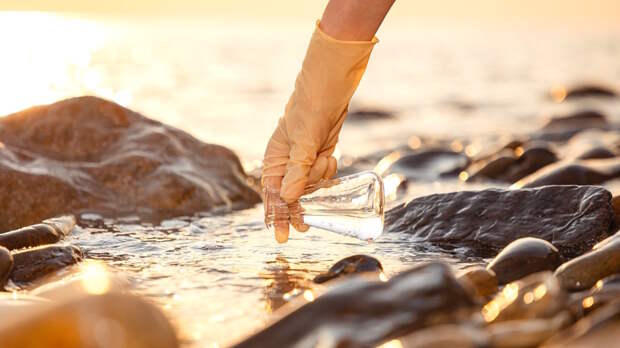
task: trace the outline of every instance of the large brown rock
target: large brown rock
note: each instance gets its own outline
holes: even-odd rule
[[[612,221],[611,194],[601,187],[589,186],[547,186],[542,188],[514,190],[490,189],[479,191],[468,191],[429,195],[409,201],[388,211],[385,218],[386,229],[388,233],[407,233],[416,241],[424,241],[439,245],[452,246],[470,246],[473,250],[488,253],[489,250],[500,250],[516,239],[529,236],[543,239],[553,244],[563,255],[578,255],[588,250],[597,242],[607,236]]]
[[[105,214],[133,214],[156,219],[208,210],[217,207],[246,207],[260,201],[259,195],[246,184],[246,177],[239,160],[233,152],[221,146],[203,143],[184,132],[149,119],[139,114],[108,101],[93,97],[79,97],[44,106],[35,107],[0,118],[0,198],[0,232],[39,222],[43,219],[69,212],[95,211]]]

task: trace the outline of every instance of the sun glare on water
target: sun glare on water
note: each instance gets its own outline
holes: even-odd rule
[[[102,85],[102,74],[92,63],[93,54],[106,43],[106,32],[102,26],[96,22],[70,16],[41,12],[0,12],[0,45],[2,53],[0,61],[0,117],[34,105],[50,103],[64,98],[87,94],[98,95],[126,105],[130,98],[125,92],[112,90]]]

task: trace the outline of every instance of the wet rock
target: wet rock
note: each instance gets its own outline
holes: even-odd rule
[[[361,278],[354,278],[333,287],[326,293],[313,301],[295,310],[277,322],[240,343],[234,347],[290,347],[303,342],[304,346],[314,346],[325,338],[335,346],[373,346],[391,337],[396,337],[432,325],[455,322],[469,316],[476,305],[470,295],[453,276],[449,266],[438,263],[429,263],[414,268],[398,275],[386,282],[376,282]]]
[[[594,129],[607,129],[613,126],[608,121],[606,116],[595,110],[584,110],[563,116],[552,116],[541,129],[531,135],[531,139],[561,142],[566,141],[582,131]]]
[[[326,272],[316,276],[313,281],[316,283],[323,283],[335,278],[363,272],[382,272],[383,269],[381,263],[376,258],[365,255],[353,255],[339,261],[335,264]]]
[[[564,116],[553,116],[542,128],[547,130],[552,129],[581,129],[596,128],[606,126],[609,124],[606,116],[595,110],[583,110]]]
[[[173,216],[186,215],[219,207],[248,207],[260,201],[260,196],[246,184],[246,176],[238,158],[233,152],[221,146],[202,143],[188,134],[145,117],[111,102],[93,97],[81,97],[29,109],[0,118],[0,139],[4,145],[0,151],[0,197],[5,197],[0,202],[0,229],[5,231],[32,224],[47,218],[70,212],[78,213],[86,211],[118,216],[134,214],[147,219],[162,219]]]
[[[437,245],[471,247],[473,252],[482,253],[489,250],[499,250],[518,238],[531,236],[546,240],[558,248],[562,255],[578,255],[588,250],[598,241],[606,237],[612,220],[611,195],[608,191],[600,187],[588,186],[547,186],[534,189],[511,190],[491,189],[479,191],[468,191],[429,195],[411,200],[388,211],[385,218],[386,233],[407,233],[416,241],[427,241]]]
[[[455,348],[475,348],[488,346],[489,339],[485,332],[480,328],[463,325],[447,324],[434,326],[426,329],[417,331],[398,339],[399,344],[381,346],[378,348],[389,347],[420,348],[442,348],[446,347]]]
[[[89,347],[173,348],[180,346],[174,329],[165,316],[158,308],[144,300],[129,294],[110,293],[96,296],[76,296],[70,300],[54,304],[50,303],[38,303],[36,308],[20,308],[18,313],[12,313],[11,317],[18,315],[20,320],[6,320],[0,323],[0,333],[3,348],[46,347],[80,348]]]
[[[347,116],[347,122],[356,121],[364,121],[381,120],[392,119],[396,118],[395,113],[384,109],[374,108],[360,108],[349,112]]]
[[[551,89],[550,94],[553,100],[557,102],[561,102],[565,100],[570,100],[588,97],[601,97],[608,98],[617,96],[617,92],[612,89],[612,88],[600,85],[588,84],[583,84],[570,87],[559,86]]]
[[[522,278],[530,274],[545,271],[554,271],[562,262],[562,258],[557,249],[553,245],[546,241],[538,238],[526,237],[514,241],[502,250],[489,264],[487,268],[494,271],[497,276],[497,281],[502,285]]]
[[[613,230],[618,230],[620,227],[620,196],[617,196],[612,198],[612,205],[614,213],[614,217]]]
[[[541,346],[545,348],[609,347],[617,347],[620,336],[620,301],[615,301],[585,317],[581,319],[568,329],[561,331]]]
[[[512,183],[558,160],[557,156],[551,149],[541,144],[528,147],[525,151],[520,147],[508,154],[492,159],[484,164],[480,169],[474,169],[467,181],[479,181],[482,179],[489,179],[499,181]]]
[[[384,173],[396,173],[405,175],[410,180],[433,180],[447,176],[456,176],[468,166],[470,161],[468,157],[460,152],[438,149],[431,149],[403,155],[396,159],[393,162]]]
[[[9,250],[5,248],[0,246],[0,291],[3,290],[6,283],[12,270],[14,261],[12,255]]]
[[[507,284],[498,295],[484,306],[482,310],[483,317],[486,322],[490,323],[521,319],[532,319],[549,318],[553,317],[563,310],[568,300],[567,295],[551,272],[539,272],[528,276],[518,281]]]
[[[52,226],[45,224],[36,224],[12,231],[0,234],[0,246],[4,246],[10,250],[36,246],[47,244],[52,244],[58,242],[62,237]]]
[[[569,261],[563,264],[556,270],[555,275],[563,288],[572,291],[580,290],[589,288],[596,284],[597,281],[611,274],[620,273],[620,238],[617,236],[612,236],[598,244],[594,247],[592,251]]]
[[[563,328],[571,322],[571,316],[566,312],[561,312],[550,319],[537,319],[515,320],[494,323],[487,326],[486,331],[489,337],[486,347],[516,348],[520,347],[525,348],[536,347],[554,335],[558,330]]]
[[[527,188],[538,187],[548,185],[597,185],[616,178],[620,177],[620,158],[612,158],[610,159],[588,160],[569,162],[561,162],[548,166],[537,172],[518,181],[514,186]]]
[[[9,278],[16,283],[27,283],[61,269],[67,266],[81,261],[83,256],[81,250],[74,246],[70,245],[62,246],[55,245],[51,246],[44,246],[20,251],[13,253],[14,262],[14,266]]]
[[[527,348],[534,347],[543,342],[564,326],[569,319],[565,313],[561,313],[552,318],[545,319],[514,320],[494,323],[484,327],[478,327],[470,324],[456,325],[440,325],[418,331],[399,339],[403,348],[424,348],[435,347],[439,348],[452,347],[470,347],[474,348],[485,347],[508,348]]]
[[[68,234],[72,230],[75,225],[75,218],[72,216],[65,216],[46,220],[42,223],[29,226],[0,234],[0,246],[4,246],[10,250],[56,243]]]
[[[620,299],[620,274],[614,274],[598,281],[596,283],[592,288],[586,291],[571,294],[571,298],[569,306],[575,317],[582,317],[616,300]]]
[[[65,215],[44,220],[43,223],[53,227],[55,230],[63,236],[68,236],[76,225],[76,220],[75,216],[71,215]]]
[[[620,149],[617,144],[620,139],[620,135],[617,130],[598,130],[587,130],[580,133],[569,139],[567,143],[561,146],[561,156],[566,159],[599,159],[616,157],[617,153]]]
[[[586,151],[577,156],[577,159],[583,159],[581,160],[590,159],[600,159],[613,158],[617,156],[617,154],[611,150],[605,147],[596,147],[589,149]]]
[[[485,298],[490,296],[496,293],[498,289],[498,281],[495,273],[493,270],[485,268],[481,266],[472,266],[461,271],[458,277],[458,281],[466,281],[474,290],[478,296]]]

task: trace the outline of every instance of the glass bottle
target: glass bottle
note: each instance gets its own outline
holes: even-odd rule
[[[384,221],[384,190],[381,178],[373,172],[368,171],[330,180],[323,180],[316,184],[306,187],[304,194],[299,200],[303,222],[310,226],[353,237],[364,240],[373,240],[380,236],[383,231]],[[274,214],[269,214],[266,219],[267,227],[273,229]]]

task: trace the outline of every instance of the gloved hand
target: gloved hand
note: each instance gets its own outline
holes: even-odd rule
[[[364,41],[342,41],[334,39],[322,32],[318,22],[311,40],[300,72],[297,78],[294,91],[286,106],[284,116],[280,118],[278,125],[267,146],[264,157],[262,181],[265,192],[265,219],[271,216],[274,222],[276,240],[281,243],[288,241],[289,222],[300,232],[306,231],[309,227],[303,224],[298,200],[307,185],[315,183],[324,178],[331,178],[336,172],[336,159],[331,156],[335,148],[340,130],[345,119],[349,102],[360,81],[365,70],[373,47],[378,40]]]

